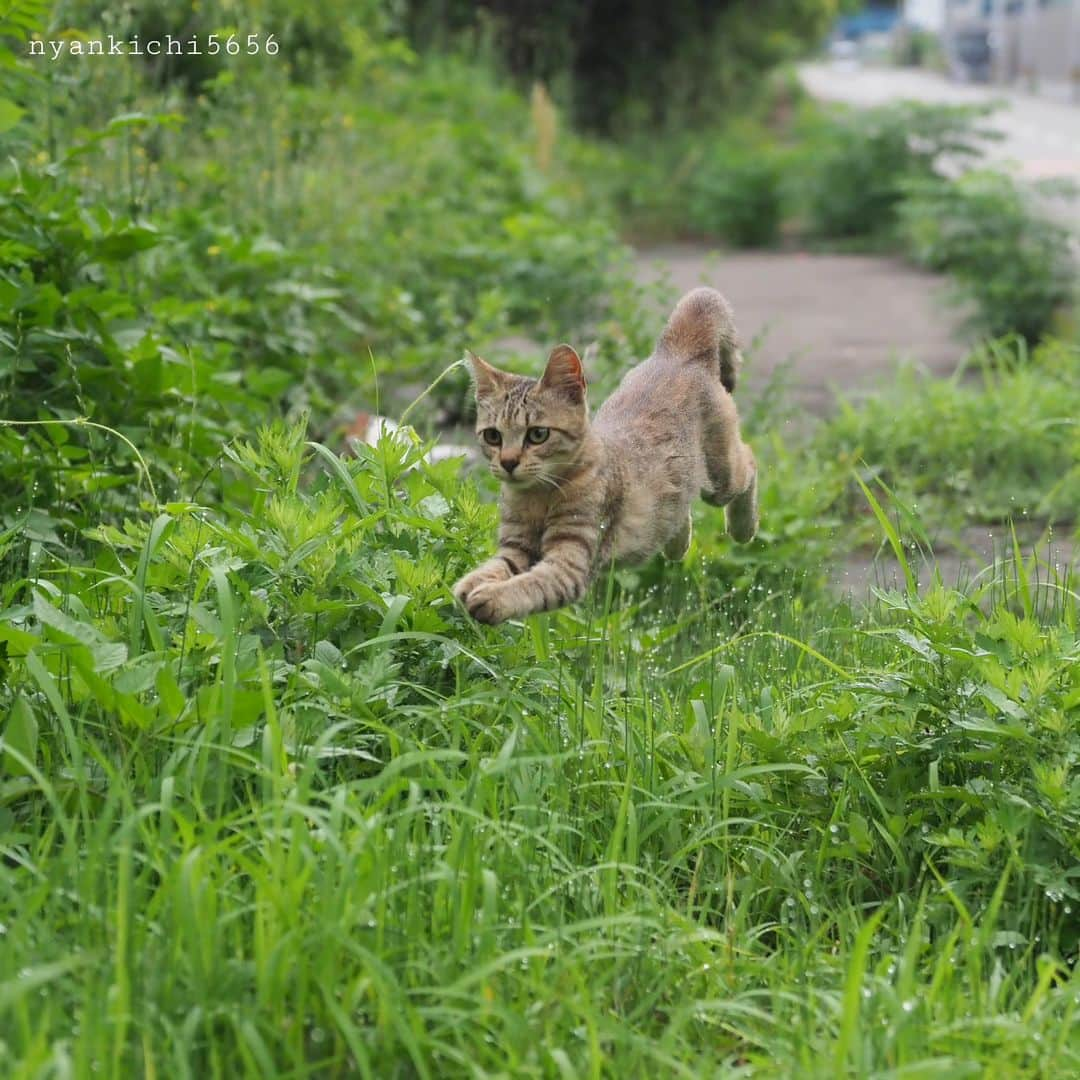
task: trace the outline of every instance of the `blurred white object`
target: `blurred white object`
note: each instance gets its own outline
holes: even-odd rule
[[[410,442],[419,438],[411,427],[403,427],[392,420],[381,415],[358,412],[345,432],[345,442],[351,448],[358,444],[375,446],[384,433],[392,437]],[[475,448],[456,444],[438,443],[424,455],[424,460],[429,463],[434,463],[454,457],[463,457],[469,462],[477,460],[479,456]]]

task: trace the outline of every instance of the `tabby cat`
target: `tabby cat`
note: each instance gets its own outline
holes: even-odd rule
[[[476,620],[492,624],[573,603],[585,593],[598,569],[613,561],[623,564],[641,563],[660,551],[673,560],[684,557],[691,539],[691,503],[698,494],[711,505],[724,506],[728,532],[739,543],[753,539],[758,523],[756,464],[750,448],[742,441],[732,392],[741,361],[729,305],[716,290],[698,287],[678,302],[650,357],[631,370],[590,422],[583,368],[577,353],[567,344],[554,348],[540,380],[502,372],[471,353],[477,405],[477,434],[492,471],[503,484],[498,553],[456,583],[454,593]]]

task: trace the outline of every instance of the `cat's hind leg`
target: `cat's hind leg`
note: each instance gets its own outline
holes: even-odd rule
[[[711,505],[724,507],[727,530],[736,542],[746,543],[753,539],[758,527],[758,501],[756,461],[750,447],[736,436],[732,439],[727,431],[727,436],[705,442],[705,461],[709,484],[702,492],[702,499]]]
[[[757,531],[759,518],[756,462],[748,446],[740,444],[738,450],[745,457],[744,475],[749,474],[749,481],[746,489],[734,496],[725,508],[725,517],[728,534],[738,543],[746,543],[753,539]]]
[[[692,512],[688,509],[685,521],[679,531],[667,541],[662,550],[666,559],[673,561],[681,561],[689,550],[692,534]]]

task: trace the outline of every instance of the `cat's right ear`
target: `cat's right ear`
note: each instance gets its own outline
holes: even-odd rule
[[[472,367],[473,381],[477,399],[493,394],[499,390],[505,378],[504,374],[490,365],[470,350],[466,350],[466,355]]]

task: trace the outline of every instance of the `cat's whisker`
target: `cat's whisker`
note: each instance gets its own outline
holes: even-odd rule
[[[552,488],[557,491],[561,491],[563,487],[563,483],[555,478],[541,473],[537,473],[529,479],[534,479]]]

